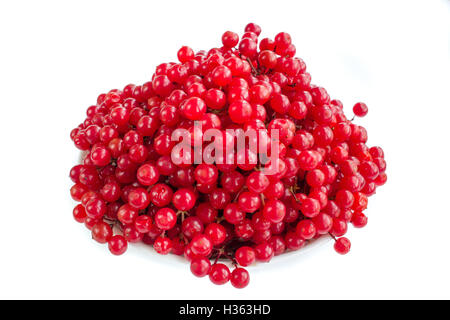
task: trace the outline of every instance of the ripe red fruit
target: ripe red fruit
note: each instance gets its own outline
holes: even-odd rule
[[[368,112],[368,108],[366,104],[361,102],[357,102],[353,107],[353,111],[356,116],[360,117],[364,117]]]
[[[184,46],[181,48],[180,48],[177,54],[179,61],[183,63],[188,61],[194,58],[194,52],[190,47]]]
[[[248,266],[252,264],[253,264],[256,259],[256,255],[254,249],[250,247],[244,246],[243,246],[238,249],[237,249],[235,254],[235,258],[238,264],[244,267]]]
[[[277,200],[269,200],[265,205],[263,210],[263,214],[265,218],[273,223],[277,223],[282,221],[284,219],[286,212],[286,208],[285,206],[281,201]]]
[[[228,282],[230,278],[230,272],[229,268],[225,265],[221,263],[217,263],[212,266],[209,273],[209,277],[211,281],[212,282],[217,285],[222,285]]]
[[[191,97],[186,100],[183,103],[180,108],[181,112],[182,112],[183,116],[190,120],[200,120],[206,112],[207,108],[205,103],[201,98],[197,97]]]
[[[145,186],[149,186],[155,184],[158,180],[160,175],[157,168],[154,166],[150,164],[144,164],[138,169],[137,174],[137,178],[139,182],[140,183]]]
[[[171,229],[175,226],[177,219],[176,212],[169,208],[162,208],[157,211],[154,218],[155,219],[155,223],[158,228],[162,230],[167,230]]]
[[[198,277],[203,277],[209,274],[209,273],[211,269],[211,265],[210,260],[204,257],[199,257],[201,258],[195,258],[195,259],[191,261],[190,269],[193,274]]]
[[[129,204],[125,204],[119,208],[117,212],[117,216],[118,220],[124,224],[131,224],[134,222],[138,215],[138,210],[130,205]]]
[[[147,191],[143,188],[137,188],[133,190],[128,194],[128,202],[132,207],[136,209],[141,210],[145,209],[149,205],[150,201]]]
[[[92,231],[92,238],[98,242],[101,243],[107,243],[110,239],[112,236],[112,230],[110,226],[106,223],[102,221],[100,221],[94,225],[91,231]]]
[[[338,239],[337,239],[334,245],[334,248],[336,252],[343,255],[348,253],[349,252],[351,247],[351,243],[347,238],[343,237]]]
[[[164,237],[160,236],[158,237],[157,237],[153,245],[154,248],[157,253],[164,255],[169,254],[172,249],[173,244],[171,239]]]
[[[262,66],[266,68],[271,69],[275,68],[277,65],[277,55],[272,51],[268,50],[264,50],[259,53],[258,60],[261,65]]]
[[[234,47],[238,44],[239,40],[239,38],[238,34],[235,33],[230,31],[226,31],[222,36],[222,42],[225,47],[230,48]]]
[[[350,225],[361,229],[369,220],[364,213],[370,196],[387,181],[385,156],[382,147],[367,145],[368,137],[366,129],[345,116],[343,102],[330,96],[326,89],[314,83],[304,61],[296,55],[296,48],[289,33],[281,32],[270,38],[259,39],[262,27],[250,22],[241,37],[232,31],[225,31],[217,48],[196,51],[185,45],[177,51],[178,62],[160,63],[149,80],[140,85],[128,84],[122,90],[114,89],[99,95],[95,103],[87,108],[85,120],[69,133],[76,148],[84,152],[83,160],[70,170],[72,200],[79,202],[72,211],[73,218],[90,229],[93,239],[106,244],[113,255],[125,253],[128,243],[142,242],[153,247],[157,253],[182,255],[190,262],[191,272],[198,277],[209,276],[214,284],[224,284],[229,281],[235,288],[244,288],[249,282],[249,274],[244,268],[256,262],[268,262],[275,256],[300,249],[319,238],[330,236],[336,240],[334,247],[339,254],[346,254],[350,249],[350,241],[344,237]],[[359,102],[353,106],[354,115],[361,118],[369,113],[366,104]],[[235,267],[232,273],[225,263],[216,262],[229,260]]]
[[[196,197],[193,191],[189,189],[183,188],[185,189],[180,189],[173,194],[172,201],[173,205],[179,210],[186,211],[192,209],[194,206],[196,201]]]
[[[296,231],[297,235],[301,238],[305,240],[308,240],[313,238],[316,234],[316,228],[313,222],[309,219],[304,219],[306,220],[302,220],[297,224]]]
[[[250,278],[248,271],[243,268],[236,268],[231,274],[230,281],[232,285],[236,288],[240,289],[244,288],[248,285]]]
[[[123,236],[121,235],[113,235],[108,242],[108,247],[111,253],[115,255],[122,255],[127,249],[127,242]]]
[[[240,124],[244,123],[250,120],[252,116],[252,110],[253,110],[251,106],[247,101],[243,100],[238,100],[233,102],[232,102],[229,107],[228,111],[230,119],[234,122]]]

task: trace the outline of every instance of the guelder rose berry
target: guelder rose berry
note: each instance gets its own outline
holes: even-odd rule
[[[242,36],[232,31],[224,32],[215,48],[204,50],[183,46],[177,52],[178,62],[159,63],[150,79],[142,85],[128,84],[122,90],[114,89],[99,95],[96,102],[87,108],[85,120],[70,132],[70,136],[76,148],[84,152],[83,161],[75,165],[70,172],[72,199],[78,202],[72,213],[74,219],[88,228],[94,241],[107,245],[112,254],[121,255],[126,252],[129,243],[140,242],[153,247],[158,254],[165,255],[172,253],[186,258],[190,263],[190,270],[197,277],[208,277],[215,284],[222,285],[228,282],[237,289],[247,287],[250,277],[246,268],[256,263],[269,262],[274,256],[301,249],[317,238],[332,236],[336,253],[347,254],[352,244],[345,236],[350,225],[360,229],[367,225],[368,198],[387,182],[385,152],[380,146],[368,146],[368,131],[345,116],[343,102],[330,96],[326,89],[314,83],[304,61],[296,55],[296,48],[290,34],[282,32],[270,37],[261,37],[261,27],[254,23],[248,23]],[[353,105],[353,116],[362,117],[368,115],[368,106],[361,101]]]

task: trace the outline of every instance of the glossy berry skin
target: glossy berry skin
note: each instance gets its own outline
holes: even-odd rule
[[[138,216],[138,210],[134,208],[128,204],[125,204],[118,209],[117,213],[117,217],[119,221],[126,225],[134,223],[135,220]]]
[[[139,182],[140,183],[145,186],[149,186],[155,184],[158,180],[160,175],[158,169],[154,166],[150,164],[144,164],[138,169],[137,174],[137,178]]]
[[[359,117],[363,117],[367,115],[368,111],[368,108],[366,104],[361,102],[357,102],[353,107],[353,111],[355,115]]]
[[[260,197],[261,196],[256,193],[252,192],[242,192],[239,196],[238,201],[238,205],[241,210],[246,213],[253,213],[258,210],[261,206],[261,201]]]
[[[172,240],[171,240],[168,238],[159,236],[155,241],[153,245],[154,248],[156,252],[162,255],[167,255],[172,249],[173,243],[172,245]]]
[[[91,231],[92,231],[92,238],[96,241],[103,244],[108,242],[112,236],[113,235],[111,227],[106,223],[102,221],[101,221],[96,224],[93,227]]]
[[[114,235],[109,239],[108,244],[109,251],[114,255],[121,255],[126,252],[128,246],[127,242],[123,236],[121,235]]]
[[[250,278],[248,271],[243,268],[235,268],[231,274],[230,281],[233,286],[234,287],[240,289],[244,288],[249,284]]]
[[[73,211],[73,216],[76,221],[80,223],[83,223],[86,219],[87,217],[86,212],[83,206],[83,205],[80,204],[76,206]]]
[[[296,231],[297,235],[301,238],[305,240],[308,240],[313,238],[316,234],[316,228],[313,222],[309,219],[304,219],[306,220],[302,220],[297,224]]]
[[[158,210],[154,217],[155,223],[158,228],[162,230],[168,230],[172,229],[175,225],[177,221],[177,217],[175,211],[169,208],[163,208]]]
[[[254,248],[255,252],[256,260],[262,262],[268,262],[271,260],[274,255],[274,251],[271,245],[270,244],[266,242],[267,243],[262,243],[255,246]]]
[[[238,264],[244,267],[249,266],[255,262],[256,258],[256,254],[254,249],[250,247],[246,246],[243,246],[236,250],[235,254],[235,258]]]
[[[261,51],[258,57],[258,60],[261,65],[262,66],[268,69],[272,69],[276,67],[277,65],[277,58],[276,54],[272,51],[268,50],[265,50]]]
[[[106,212],[107,209],[106,204],[103,200],[99,199],[92,199],[87,203],[85,207],[86,213],[87,216],[93,219],[98,219],[102,217]]]
[[[223,213],[224,218],[230,223],[232,224],[236,224],[240,222],[244,219],[245,215],[244,214],[237,204],[233,203],[228,205],[227,205]]]
[[[295,232],[288,232],[285,237],[285,243],[287,248],[294,251],[303,248],[305,245],[306,244],[304,240],[298,236],[297,236]]]
[[[194,58],[194,52],[190,47],[184,46],[181,48],[180,48],[177,54],[179,61],[183,63],[188,61]]]
[[[284,218],[286,213],[286,209],[284,204],[281,201],[277,200],[269,200],[265,205],[263,210],[263,214],[265,218],[273,223],[277,223],[282,221]]]
[[[352,217],[352,220],[351,220],[354,227],[358,228],[362,228],[367,225],[368,220],[367,216],[362,213],[363,212],[355,212]]]
[[[231,274],[229,269],[226,265],[221,263],[217,263],[217,264],[212,265],[209,273],[209,277],[211,281],[211,282],[217,285],[222,285],[228,282],[230,279]]]
[[[196,168],[194,173],[196,181],[199,183],[208,185],[212,184],[216,181],[217,181],[219,175],[217,167],[213,165],[207,164],[201,164],[196,167]]]
[[[301,203],[300,208],[301,211],[305,217],[312,218],[316,217],[320,212],[321,207],[320,206],[320,202],[316,199],[308,197],[299,202]]]
[[[211,241],[214,246],[218,245],[224,242],[226,238],[227,234],[226,228],[221,225],[216,223],[212,223],[207,226],[205,230],[205,234]]]
[[[133,190],[128,194],[128,203],[134,208],[140,210],[147,208],[150,202],[150,200],[148,194],[146,190],[142,188],[138,188]]]
[[[111,159],[111,155],[107,148],[105,147],[99,147],[97,148],[91,152],[90,156],[93,163],[97,166],[105,166],[110,163]]]
[[[260,193],[264,192],[267,188],[269,186],[270,182],[266,175],[260,172],[253,172],[248,176],[246,181],[246,185],[249,190],[254,192],[256,193]]]
[[[146,233],[150,232],[151,229],[153,224],[151,217],[150,217],[146,215],[142,215],[137,217],[134,223],[136,230],[140,232],[141,233]]]
[[[244,123],[250,120],[252,116],[252,107],[247,101],[243,100],[238,100],[233,102],[232,102],[229,107],[228,112],[229,116],[233,122],[240,124]]]
[[[257,45],[255,41],[249,38],[243,38],[239,44],[239,49],[243,55],[247,57],[252,58],[256,55],[257,51]]]
[[[244,30],[247,32],[251,32],[258,36],[261,34],[261,30],[262,31],[260,26],[254,23],[250,23],[248,24],[247,24]]]
[[[156,184],[150,189],[149,196],[151,203],[158,207],[164,207],[168,205],[171,201],[173,196],[173,191],[168,185],[160,183],[162,184]]]
[[[191,239],[196,235],[203,232],[204,230],[204,226],[202,221],[199,217],[193,216],[189,217],[188,217],[182,222],[181,227],[181,229],[183,234],[186,238]]]
[[[230,83],[232,79],[232,75],[231,71],[228,67],[224,66],[217,66],[212,72],[212,79],[215,84],[220,87],[224,87]]]
[[[210,260],[204,257],[199,257],[201,258],[195,258],[195,259],[191,261],[190,268],[191,272],[197,277],[204,277],[208,275],[211,269],[211,265]]]
[[[333,225],[333,220],[330,216],[326,214],[321,212],[316,217],[312,218],[312,222],[313,222],[316,228],[317,233],[320,234],[324,234],[328,233],[331,229]]]
[[[194,254],[198,256],[207,256],[211,253],[213,245],[213,244],[211,240],[208,236],[204,235],[198,234],[192,240],[190,244],[191,245],[191,249]]]
[[[198,218],[204,223],[212,223],[216,218],[218,214],[217,210],[213,208],[210,204],[206,203],[200,203],[196,209],[195,213]]]
[[[238,44],[239,40],[239,38],[238,34],[235,33],[230,31],[226,31],[222,36],[222,42],[225,47],[230,48],[234,47]]]
[[[350,250],[351,246],[351,242],[346,238],[344,237],[340,237],[342,238],[337,239],[334,245],[334,248],[336,252],[343,255],[347,254]]]
[[[194,206],[196,201],[196,197],[193,191],[189,189],[179,189],[179,190],[175,192],[173,196],[172,201],[175,207],[179,210],[186,211],[192,209]]]
[[[207,108],[206,104],[201,98],[197,97],[191,97],[184,102],[180,108],[181,112],[182,112],[183,116],[190,120],[200,120],[206,112],[206,108]]]

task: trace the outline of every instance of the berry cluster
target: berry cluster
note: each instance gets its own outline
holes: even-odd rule
[[[157,253],[183,255],[189,261],[192,273],[200,278],[207,275],[214,284],[230,283],[237,288],[244,288],[249,282],[249,274],[245,268],[256,261],[267,262],[288,250],[299,250],[312,240],[329,234],[335,241],[334,248],[340,255],[350,251],[350,242],[345,236],[349,222],[359,229],[367,224],[366,210],[369,195],[386,182],[384,152],[379,146],[369,148],[366,144],[368,137],[365,128],[355,124],[344,115],[342,102],[332,100],[324,88],[312,84],[304,62],[295,56],[296,50],[288,33],[281,32],[272,39],[258,39],[262,28],[250,22],[241,38],[229,30],[222,35],[222,47],[196,53],[186,45],[178,51],[178,63],[163,63],[157,67],[151,81],[140,85],[129,84],[122,90],[115,89],[99,96],[96,104],[87,108],[87,119],[70,133],[76,147],[86,153],[83,163],[72,168],[70,176],[74,183],[70,196],[79,203],[73,211],[74,218],[91,230],[93,239],[100,243],[107,243],[112,254],[119,255],[125,252],[129,243],[140,242],[151,245]],[[279,155],[276,161],[264,165],[249,148],[235,150],[233,163],[195,164],[190,155],[175,152],[172,134],[177,127],[190,131],[193,146],[203,145],[202,130],[217,129],[223,134],[218,138],[228,140],[227,129],[255,130],[266,135],[269,144],[277,144]],[[366,116],[368,109],[364,103],[356,103],[353,108],[355,116]],[[266,166],[275,166],[274,173],[269,175],[262,170]],[[202,129],[197,133],[194,121],[201,121]],[[232,272],[225,263],[228,259],[235,268]],[[276,130],[280,139],[270,139]]]

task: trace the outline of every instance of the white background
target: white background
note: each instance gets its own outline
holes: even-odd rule
[[[406,298],[450,298],[449,116],[449,73],[450,6],[448,1],[309,1],[91,1],[1,1],[0,9],[0,298],[56,298],[221,299]],[[111,256],[106,247],[92,241],[87,230],[72,219],[73,202],[68,194],[71,183],[67,173],[79,155],[69,138],[69,131],[84,119],[85,109],[95,102],[98,94],[131,83],[142,84],[150,79],[156,64],[176,60],[176,50],[184,44],[198,50],[220,45],[221,34],[226,30],[242,33],[245,25],[251,21],[261,24],[264,36],[274,37],[278,31],[288,31],[292,36],[299,56],[304,59],[315,83],[324,86],[333,97],[343,100],[348,116],[355,101],[365,101],[369,107],[368,117],[356,121],[368,128],[370,145],[380,145],[384,148],[388,165],[388,183],[371,198],[368,211],[369,223],[365,229],[351,230],[352,250],[347,256],[340,256],[333,251],[331,242],[310,250],[275,259],[270,263],[250,268],[251,282],[248,288],[239,291],[228,285],[219,287],[191,275],[187,264],[179,259],[157,255],[148,247],[132,246],[124,256]]]

